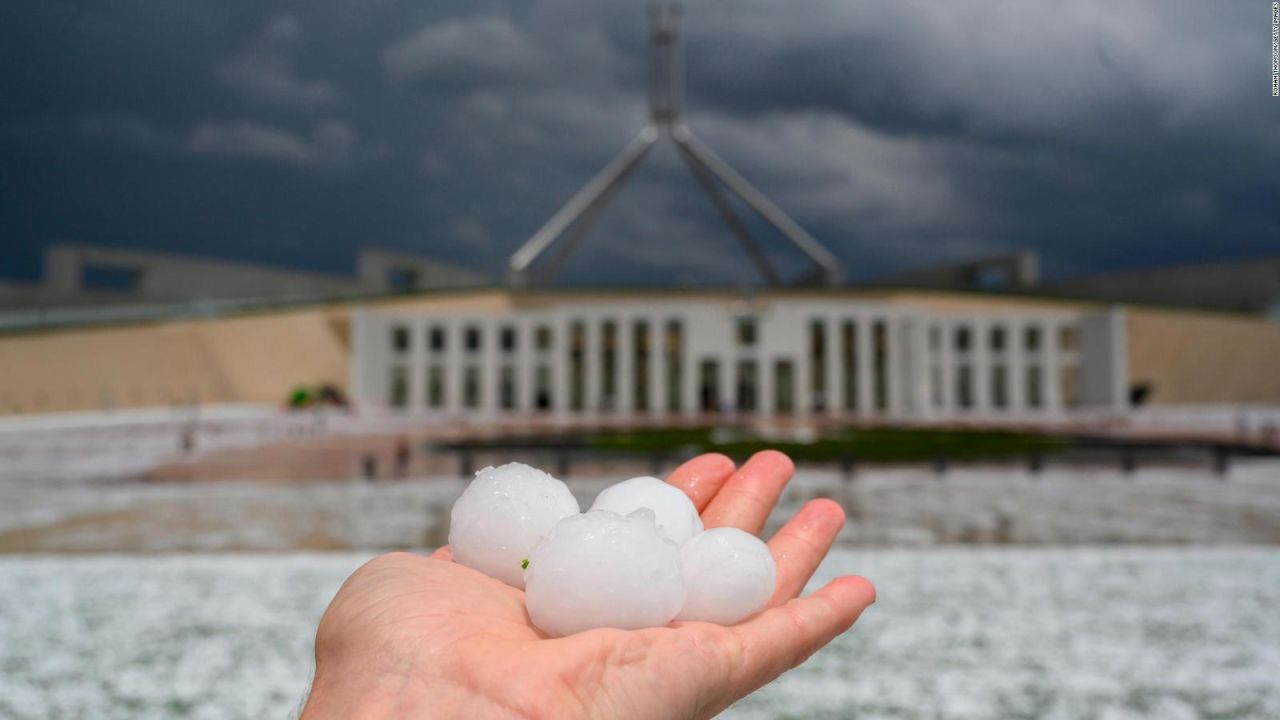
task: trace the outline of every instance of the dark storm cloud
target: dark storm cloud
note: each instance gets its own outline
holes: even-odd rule
[[[0,275],[33,275],[42,245],[61,239],[210,254],[344,272],[358,246],[382,246],[438,255],[499,275],[506,257],[629,139],[643,121],[645,14],[643,3],[557,0],[309,2],[16,0],[0,6]],[[1280,252],[1280,105],[1267,95],[1268,14],[1249,3],[1090,1],[1065,4],[813,1],[801,4],[705,0],[686,9],[690,123],[704,140],[840,255],[856,278],[927,262],[1024,247],[1040,250],[1051,273]],[[658,148],[568,267],[570,281],[728,282],[752,278],[751,271],[672,151]],[[803,262],[775,237],[769,251],[793,271]]]

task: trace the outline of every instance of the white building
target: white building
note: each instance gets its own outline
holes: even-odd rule
[[[730,413],[766,418],[827,416],[898,419],[1003,418],[1022,420],[1057,417],[1075,408],[1122,410],[1127,404],[1128,382],[1124,312],[1054,303],[915,294],[826,291],[762,292],[749,297],[723,292],[499,293],[469,298],[462,296],[356,310],[351,317],[351,389],[356,402],[399,412],[450,417],[546,416],[579,423],[610,416],[622,420]]]

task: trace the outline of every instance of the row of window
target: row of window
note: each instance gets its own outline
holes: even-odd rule
[[[974,329],[966,325],[958,325],[952,328],[951,335],[952,339],[951,346],[956,352],[967,352],[974,348]],[[1008,344],[1009,328],[1003,325],[992,325],[986,329],[987,349],[997,353],[1005,350]],[[1035,325],[1030,325],[1022,328],[1022,349],[1033,353],[1041,349],[1043,333],[1042,327]],[[1064,350],[1075,350],[1077,343],[1077,330],[1071,326],[1061,326],[1058,331],[1058,348]],[[929,348],[937,352],[942,346],[943,328],[937,325],[931,325],[929,331]]]
[[[463,348],[469,352],[477,352],[483,349],[483,332],[479,325],[463,327],[462,338]],[[427,346],[430,352],[441,353],[447,349],[447,332],[444,326],[431,326],[427,332]],[[400,353],[410,349],[410,329],[406,326],[401,325],[392,328],[391,345],[393,350]],[[517,347],[517,335],[515,326],[505,326],[499,329],[498,341],[500,349],[506,352],[514,352]],[[551,327],[543,325],[535,329],[535,347],[539,350],[549,350],[551,346]]]
[[[587,323],[578,319],[567,324],[567,377],[566,410],[613,410],[619,403],[620,382],[628,382],[633,410],[642,413],[658,409],[674,412],[683,411],[684,327],[678,319],[662,324],[664,355],[656,365],[650,360],[657,331],[648,320],[636,320],[628,324],[607,320],[599,323],[596,358],[598,377],[594,404],[589,399]],[[846,320],[835,323],[837,364],[843,380],[841,396],[832,399],[848,413],[865,407],[883,413],[890,407],[890,337],[888,320]],[[808,388],[797,388],[795,361],[778,358],[769,370],[773,373],[773,406],[779,412],[790,412],[803,401],[815,412],[827,412],[828,384],[828,322],[817,319],[810,324],[807,358]],[[731,406],[720,394],[720,361],[708,357],[697,364],[696,397],[699,411],[712,412],[733,408],[747,413],[758,410],[759,371],[755,359],[738,360]],[[518,334],[513,326],[498,327],[497,344],[504,352],[498,359],[494,404],[501,410],[518,410],[519,379],[512,355],[518,347]],[[443,355],[449,339],[444,326],[428,327],[428,345],[425,407],[435,409],[449,407]],[[953,406],[967,410],[978,405],[972,367],[963,361],[956,365],[953,376],[946,379],[936,361],[929,368],[933,406],[943,408],[943,384],[950,381]],[[998,410],[1010,407],[1008,370],[997,352],[1005,348],[1008,330],[1000,325],[987,328],[989,347],[998,354],[990,368],[985,406]],[[554,409],[553,370],[546,358],[539,356],[532,372],[533,389],[528,405],[539,410]],[[462,366],[459,406],[470,409],[482,407],[484,386],[480,364],[470,359]],[[1025,367],[1022,397],[1027,408],[1044,407],[1042,369],[1033,362]],[[402,363],[393,367],[390,398],[393,407],[409,406],[408,368]],[[751,346],[757,342],[755,319],[746,316],[736,321],[736,338],[739,345]],[[462,345],[469,353],[483,349],[484,335],[479,325],[461,328]],[[540,324],[533,329],[534,346],[540,354],[553,348],[553,327]],[[962,353],[972,347],[973,329],[961,325],[953,328],[954,348]],[[1042,327],[1029,326],[1022,329],[1023,347],[1033,353],[1041,347]],[[1074,369],[1063,367],[1062,398],[1070,404],[1075,395]],[[391,330],[394,350],[409,349],[409,328],[399,325]],[[622,378],[620,334],[630,333],[628,377]],[[1058,341],[1063,348],[1075,347],[1074,328],[1063,328]],[[929,326],[931,348],[936,350],[942,333],[938,325]],[[869,344],[866,368],[859,367],[864,358],[858,346],[865,331]],[[657,381],[661,389],[655,398],[650,386]],[[860,331],[860,322],[869,322],[868,330]]]

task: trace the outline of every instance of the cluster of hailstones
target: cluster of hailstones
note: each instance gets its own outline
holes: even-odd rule
[[[533,623],[551,637],[602,627],[628,629],[662,626],[676,620],[734,624],[760,611],[775,591],[776,567],[767,546],[756,537],[735,527],[705,530],[694,504],[681,490],[653,477],[637,477],[605,488],[585,514],[565,483],[540,470],[518,462],[480,470],[452,508],[449,540],[454,561],[525,591],[526,607]]]

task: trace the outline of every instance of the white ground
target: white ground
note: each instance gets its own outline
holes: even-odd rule
[[[940,543],[1061,544],[1088,543],[1280,543],[1280,461],[1238,462],[1225,482],[1203,468],[1143,469],[1130,477],[1113,470],[1051,469],[1035,477],[1018,468],[982,467],[954,470],[941,480],[928,468],[868,469],[846,486],[835,472],[801,470],[789,488],[770,525],[776,527],[803,501],[821,494],[839,499],[851,515],[842,539],[860,546],[926,546]],[[334,549],[374,549],[423,546],[443,542],[449,509],[465,484],[456,478],[424,478],[372,484],[357,481],[298,484],[227,482],[165,485],[0,483],[0,552],[88,552]],[[608,480],[569,479],[585,508]]]
[[[135,477],[158,464],[184,457],[182,447],[188,434],[193,442],[196,454],[219,449],[260,445],[304,436],[389,433],[422,428],[424,420],[372,412],[356,414],[335,411],[291,412],[267,405],[229,404],[194,407],[150,408],[111,411],[0,417],[0,483],[55,483],[120,480]],[[1192,434],[1234,440],[1280,443],[1280,406],[1173,406],[1142,409],[1119,421],[1107,414],[1079,413],[1073,421],[1108,428],[1119,434]],[[446,427],[456,418],[438,417],[427,422]]]
[[[730,710],[731,718],[1044,718],[1060,720],[1079,718],[1280,718],[1280,552],[1270,548],[1207,548],[837,550],[820,571],[820,579],[855,571],[875,580],[880,600],[850,633],[792,673]],[[315,622],[338,585],[368,554],[334,555],[0,558],[0,718],[283,718],[296,708],[311,674],[310,644]]]

